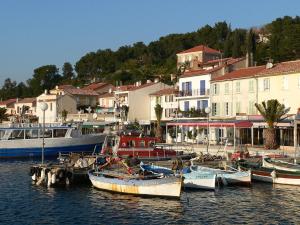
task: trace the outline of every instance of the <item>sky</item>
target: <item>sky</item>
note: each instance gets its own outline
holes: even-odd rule
[[[25,81],[31,77],[35,68],[45,65],[53,64],[61,68],[65,61],[74,64],[83,56],[89,52],[108,48],[116,50],[123,45],[130,45],[136,42],[141,41],[147,44],[158,39],[162,36],[173,33],[182,33],[195,31],[206,24],[213,25],[217,22],[224,21],[231,24],[232,28],[249,28],[253,26],[260,26],[270,22],[275,19],[286,15],[293,16],[300,15],[300,0],[252,0],[248,1],[236,0],[217,1],[197,0],[75,0],[0,0],[0,87],[6,77],[18,82]]]

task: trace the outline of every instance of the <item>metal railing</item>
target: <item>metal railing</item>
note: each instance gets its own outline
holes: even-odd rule
[[[187,90],[179,91],[178,97],[194,96],[209,96],[210,90],[208,89],[195,89],[191,90]]]

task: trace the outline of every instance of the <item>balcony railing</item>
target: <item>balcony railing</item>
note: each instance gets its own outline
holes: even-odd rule
[[[179,91],[178,97],[196,96],[209,96],[209,89],[192,89],[194,90],[189,90]]]

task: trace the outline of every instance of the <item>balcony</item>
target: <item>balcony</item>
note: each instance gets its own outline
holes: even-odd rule
[[[211,90],[207,89],[192,89],[194,90],[189,90],[179,91],[177,98],[178,96],[178,98],[193,97],[209,97],[209,91]]]

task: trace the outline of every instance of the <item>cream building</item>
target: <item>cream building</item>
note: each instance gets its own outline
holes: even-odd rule
[[[118,107],[122,107],[123,104],[129,107],[128,117],[128,121],[133,122],[136,120],[140,122],[140,124],[146,125],[150,125],[151,121],[151,113],[150,94],[165,88],[171,87],[160,82],[153,82],[149,81],[145,84],[141,84],[141,82],[137,82],[134,86],[131,86],[127,88],[116,87],[115,94],[115,100]]]
[[[36,115],[36,98],[23,98],[25,99],[21,99],[15,103],[15,111],[17,115],[21,115],[22,113],[22,110],[26,107],[29,109],[25,111],[27,112],[23,112],[24,113],[27,115],[34,116]]]
[[[176,95],[178,94],[178,90],[174,88],[166,88],[150,94],[150,101],[151,117],[150,115],[151,121],[155,121],[157,120],[155,112],[155,108],[158,103],[163,109],[162,117],[162,121],[174,120],[174,112],[175,114],[178,108],[178,103],[176,100]]]
[[[77,113],[77,110],[76,105],[77,107],[76,99],[72,96],[66,94],[64,95],[48,94],[44,93],[37,97],[36,114],[39,119],[39,122],[42,123],[43,121],[43,112],[40,108],[40,104],[45,101],[48,105],[48,109],[45,112],[45,122],[47,123],[51,123],[58,122],[62,121],[62,111],[65,110],[69,113],[67,114],[73,114]]]

